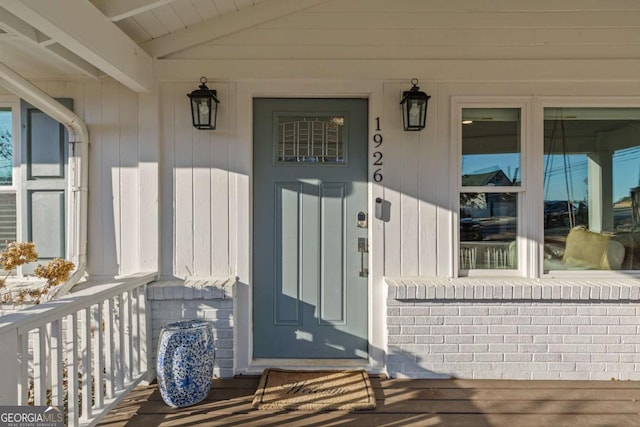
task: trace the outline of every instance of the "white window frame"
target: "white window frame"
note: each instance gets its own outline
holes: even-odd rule
[[[12,130],[11,128],[13,147],[13,161],[12,184],[11,186],[5,185],[0,185],[0,189],[4,192],[9,192],[7,190],[18,191],[19,187],[18,183],[20,178],[19,169],[20,164],[19,160],[20,152],[20,105],[16,98],[9,96],[0,96],[0,108],[10,108],[12,115]]]
[[[640,277],[640,270],[630,270],[609,271],[601,270],[552,270],[544,273],[544,227],[541,209],[543,202],[544,108],[640,108],[640,97],[524,96],[452,96],[451,101],[451,129],[452,143],[450,168],[453,198],[451,202],[452,232],[452,269],[453,277],[519,277],[533,279],[563,278],[567,279],[586,278],[623,278],[627,279],[631,276]],[[517,228],[518,268],[513,270],[491,269],[461,270],[459,265],[460,247],[459,233],[460,209],[460,192],[487,192],[487,187],[462,186],[462,108],[521,108],[521,187],[492,187],[490,192],[505,192],[518,193],[518,224]]]
[[[535,98],[534,109],[533,129],[536,129],[535,141],[540,141],[540,144],[533,144],[533,157],[539,158],[540,166],[535,179],[542,184],[544,172],[542,162],[544,151],[543,137],[542,133],[544,128],[544,108],[640,108],[640,97],[603,97],[589,96],[585,97],[571,96],[541,96]],[[536,220],[538,224],[537,233],[537,239],[540,243],[537,248],[538,264],[538,278],[579,278],[583,277],[596,278],[622,278],[627,279],[631,276],[640,277],[640,270],[551,270],[545,273],[543,264],[544,240],[544,230],[542,214]],[[539,194],[537,198],[540,202],[539,207],[543,202],[543,184],[538,188]]]
[[[21,218],[22,218],[20,182],[21,177],[20,170],[21,146],[20,108],[20,101],[16,97],[4,95],[0,95],[0,107],[5,108],[10,108],[12,115],[12,130],[13,158],[12,185],[0,185],[0,193],[14,193],[16,197],[16,237],[17,241],[21,241],[22,237],[22,225]]]
[[[452,213],[453,219],[453,271],[454,277],[526,277],[526,258],[529,251],[526,236],[529,235],[523,216],[529,203],[527,195],[530,180],[529,165],[525,162],[528,157],[530,112],[531,98],[503,96],[491,97],[478,96],[460,97],[452,97],[452,133],[455,151],[452,157],[453,164],[450,170],[456,175],[451,177],[455,187]],[[462,111],[466,108],[516,108],[520,110],[520,166],[521,186],[491,187],[489,192],[487,186],[462,186]],[[518,265],[516,269],[482,269],[460,270],[459,260],[460,254],[459,226],[460,216],[460,194],[469,192],[492,193],[517,193],[517,235],[516,240],[518,251],[517,261]]]

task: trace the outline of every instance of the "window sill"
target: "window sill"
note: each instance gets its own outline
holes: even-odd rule
[[[640,300],[640,278],[636,277],[618,278],[600,278],[586,279],[570,278],[536,279],[514,278],[466,278],[446,279],[414,277],[402,277],[398,278],[385,278],[388,288],[388,299],[403,300],[545,300],[590,301],[596,300],[617,301]]]

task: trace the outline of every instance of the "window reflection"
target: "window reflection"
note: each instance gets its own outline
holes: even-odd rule
[[[623,270],[640,270],[640,109],[626,108],[546,108],[544,126],[544,270],[574,269]]]
[[[12,185],[13,159],[13,142],[11,130],[12,128],[12,118],[11,109],[7,108],[0,108],[0,185]]]
[[[10,108],[4,107],[0,107],[0,187],[5,186],[0,193],[0,250],[3,250],[9,242],[15,241],[17,236],[16,197],[15,189],[9,188],[13,183],[13,171],[14,157],[12,131],[12,112]]]
[[[462,135],[461,180],[462,187],[486,187],[486,192],[460,192],[460,238],[459,265],[461,270],[486,269],[517,269],[517,215],[518,193],[490,192],[492,187],[520,186],[521,152],[521,113],[519,108],[463,108],[461,128]]]
[[[516,186],[520,185],[520,108],[463,108],[462,116],[462,186]]]
[[[460,193],[460,269],[464,270],[477,269],[517,269],[517,247],[516,243],[517,231],[517,193]]]

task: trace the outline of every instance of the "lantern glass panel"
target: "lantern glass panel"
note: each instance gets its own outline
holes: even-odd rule
[[[211,119],[211,101],[209,98],[199,97],[191,97],[192,109],[192,115],[194,127],[200,128],[209,127]]]
[[[419,125],[422,114],[423,107],[422,103],[418,100],[415,99],[408,101],[408,122],[410,127],[415,127]]]
[[[428,96],[421,92],[417,93],[405,93],[405,98],[402,103],[403,113],[403,124],[405,130],[414,131],[423,129],[426,124],[426,117],[428,100]]]

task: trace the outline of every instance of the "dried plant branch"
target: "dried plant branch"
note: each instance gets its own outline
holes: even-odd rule
[[[46,265],[47,266],[38,265],[34,272],[35,276],[42,278],[47,279],[47,282],[34,302],[34,304],[39,304],[43,296],[48,294],[52,288],[68,280],[71,272],[72,272],[75,266],[72,262],[59,258],[55,258]]]
[[[67,281],[75,266],[72,262],[60,258],[56,258],[45,265],[38,265],[34,272],[35,276],[46,280],[45,285],[40,289],[32,289],[12,291],[8,291],[0,294],[0,303],[7,303],[22,304],[28,299],[33,300],[33,304],[39,304],[45,296],[50,295],[53,288]],[[35,244],[31,242],[22,243],[18,242],[13,242],[8,244],[6,249],[0,253],[0,264],[7,273],[4,278],[0,279],[0,290],[5,286],[5,282],[12,270],[23,264],[36,261],[38,257]]]
[[[6,279],[14,269],[23,264],[36,261],[38,257],[38,255],[35,249],[35,244],[32,242],[12,242],[7,244],[6,249],[0,253],[0,264],[6,272],[4,278],[0,279],[0,288],[4,287]]]

